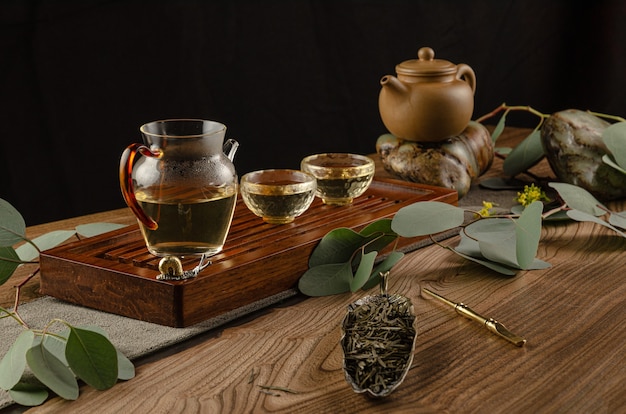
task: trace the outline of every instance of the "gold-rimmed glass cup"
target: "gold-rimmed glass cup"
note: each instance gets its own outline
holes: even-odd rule
[[[289,223],[302,214],[309,208],[315,196],[316,180],[312,175],[297,170],[283,169],[269,169],[251,172],[246,174],[241,178],[240,187],[242,198],[247,207],[256,215],[262,218],[266,222],[272,224],[284,224]]]
[[[312,155],[303,159],[301,163],[301,170],[314,176],[317,180],[317,188],[316,195],[322,199],[325,204],[336,205],[348,205],[352,203],[353,199],[363,194],[371,184],[375,171],[375,163],[371,158],[361,155],[345,153],[325,153]]]

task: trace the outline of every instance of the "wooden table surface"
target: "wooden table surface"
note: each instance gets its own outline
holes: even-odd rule
[[[387,398],[376,400],[354,393],[343,377],[339,325],[348,304],[363,296],[364,292],[317,298],[297,298],[242,319],[137,364],[137,377],[103,392],[84,386],[78,401],[70,402],[55,398],[29,412],[171,413],[175,412],[240,413],[418,413],[422,412],[483,413],[511,412],[520,413],[626,413],[626,281],[624,277],[626,240],[599,226],[588,223],[564,222],[544,225],[537,257],[552,264],[551,268],[518,273],[515,277],[505,277],[463,260],[440,246],[431,246],[408,254],[393,270],[388,291],[404,294],[414,302],[418,335],[413,366],[402,385]],[[461,301],[488,317],[493,317],[529,341],[519,349],[434,301],[420,298],[420,287],[427,287],[455,301]],[[100,221],[128,223],[135,221],[126,209],[28,228],[30,237],[54,229],[71,228],[77,224]],[[18,273],[0,289],[2,307],[13,303],[12,286],[25,276]],[[260,385],[285,387],[298,392],[272,395],[261,392]],[[527,132],[510,129],[498,145],[515,142]],[[37,296],[37,277],[23,290],[24,301]],[[486,176],[501,174],[501,161],[497,160]],[[617,211],[626,210],[624,202],[609,204]],[[444,242],[456,246],[457,237]]]

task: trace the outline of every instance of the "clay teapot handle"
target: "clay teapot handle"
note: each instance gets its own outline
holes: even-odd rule
[[[120,160],[119,175],[120,185],[125,202],[137,218],[149,229],[154,230],[158,227],[157,222],[147,215],[139,205],[136,199],[132,179],[132,171],[136,156],[139,154],[149,157],[154,157],[158,158],[162,156],[161,150],[152,151],[145,145],[135,143],[128,146],[123,152]]]
[[[461,63],[457,65],[457,71],[456,78],[460,80],[464,78],[465,80],[471,88],[473,93],[475,93],[476,85],[476,79],[475,74],[473,70],[469,65]]]

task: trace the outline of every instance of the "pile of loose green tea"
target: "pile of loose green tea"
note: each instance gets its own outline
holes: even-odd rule
[[[368,391],[374,396],[381,397],[389,394],[402,382],[411,365],[416,334],[414,323],[415,318],[410,300],[400,295],[380,295],[363,298],[348,307],[348,312],[343,322],[344,335],[341,342],[344,353],[344,370],[347,380],[356,392]]]

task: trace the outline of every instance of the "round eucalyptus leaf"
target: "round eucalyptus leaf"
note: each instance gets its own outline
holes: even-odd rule
[[[37,406],[43,404],[47,400],[49,393],[45,387],[35,384],[20,382],[8,392],[9,394],[15,402],[23,406]]]
[[[613,212],[609,215],[609,219],[608,220],[611,225],[624,229],[626,229],[626,210],[625,212],[621,212],[619,213]]]
[[[351,282],[350,286],[350,290],[354,292],[358,291],[369,279],[372,272],[374,266],[374,262],[378,254],[376,250],[363,255],[361,259],[358,267]]]
[[[117,352],[115,348],[107,338],[101,334],[93,331],[74,327],[71,327],[66,346],[65,354],[67,362],[74,373],[85,382],[98,390],[102,390],[110,388],[117,382],[118,375],[117,366]]]
[[[512,151],[512,148],[508,147],[496,147],[494,148],[494,152],[495,154],[504,155],[502,156],[507,155]]]
[[[460,240],[457,246],[454,248],[455,252],[474,257],[480,259],[484,258],[481,253],[479,245],[477,241],[467,236],[464,232],[459,232]]]
[[[556,190],[565,203],[572,209],[596,216],[601,216],[607,211],[599,206],[604,206],[591,193],[580,187],[568,183],[550,182],[548,185]]]
[[[56,335],[46,335],[43,341],[43,346],[52,354],[61,361],[64,365],[69,366],[65,356],[65,350],[67,339],[70,333],[69,328],[60,332],[54,334]]]
[[[520,267],[517,262],[516,246],[515,241],[515,233],[510,233],[508,238],[503,238],[496,241],[481,240],[479,243],[480,250],[483,256],[491,262],[494,262],[506,266],[506,267],[519,269]]]
[[[25,330],[18,336],[0,362],[0,388],[6,390],[10,390],[20,381],[26,366],[26,353],[33,343],[34,338],[34,334],[32,330]]]
[[[465,254],[454,249],[450,249],[455,253],[460,256],[468,260],[472,261],[490,269],[502,274],[509,276],[514,276],[516,273],[516,271],[506,266],[486,260],[473,257]]]
[[[19,265],[21,261],[15,250],[11,247],[0,247],[0,285],[4,284],[11,276],[15,271]]]
[[[613,168],[624,174],[626,174],[626,167],[623,168],[619,165],[614,160],[610,155],[606,154],[605,153],[602,157],[603,162]]]
[[[503,166],[504,173],[509,176],[513,176],[526,171],[543,159],[545,152],[541,140],[540,130],[536,129],[527,137],[514,148],[504,161]]]
[[[602,138],[612,156],[612,158],[622,171],[626,170],[626,122],[618,122],[611,125],[604,130],[602,134]]]
[[[495,143],[498,139],[504,130],[506,125],[506,111],[501,117],[495,127],[491,135],[492,142]]]
[[[116,349],[117,354],[118,370],[118,379],[123,380],[128,380],[134,378],[135,374],[135,368],[133,363],[120,351]],[[92,331],[100,334],[109,340],[108,332],[103,329],[99,326],[95,325],[82,325],[78,327],[85,330]],[[61,333],[66,339],[69,334],[69,329]],[[48,348],[49,343],[50,342],[46,341],[46,347]],[[65,352],[65,348],[63,345],[63,353]],[[65,359],[65,355],[63,355],[63,360]]]
[[[373,251],[382,251],[387,246],[398,238],[398,236],[391,228],[392,219],[386,218],[384,219],[379,219],[362,229],[359,233],[368,239],[365,246],[365,252],[367,253]]]
[[[397,251],[393,251],[381,262],[374,268],[371,274],[369,279],[366,283],[362,288],[366,290],[380,284],[380,272],[384,273],[391,270],[395,265],[398,261],[404,257],[404,253]]]
[[[527,266],[525,270],[536,270],[545,269],[551,267],[551,264],[542,260],[535,258],[532,263]]]
[[[486,219],[481,219],[474,222],[465,227],[464,231],[466,235],[478,241],[486,241],[490,242],[507,239],[514,237],[515,227],[515,223],[512,219],[506,218],[484,218]]]
[[[37,246],[38,250],[30,243],[26,243],[18,247],[16,251],[20,258],[22,260],[26,262],[36,259],[39,255],[39,251],[42,251],[50,249],[59,245],[74,236],[76,232],[72,230],[56,230],[43,235],[31,240],[31,242]]]
[[[577,210],[568,210],[567,215],[572,219],[578,221],[585,221],[594,223],[605,227],[610,229],[614,231],[622,237],[626,237],[626,234],[607,222],[597,217],[587,213]]]
[[[116,350],[117,354],[118,372],[118,379],[123,380],[129,380],[135,377],[135,368],[133,363],[120,351]]]
[[[522,269],[526,269],[532,264],[535,259],[537,252],[541,234],[543,203],[539,201],[535,201],[525,208],[521,216],[515,221],[516,225],[515,230],[516,241],[515,245],[517,261],[518,266]]]
[[[11,204],[0,198],[0,246],[11,246],[25,239],[25,222],[22,216]]]
[[[423,202],[417,202],[404,207],[397,211],[392,220],[391,227],[394,232],[403,237],[413,237],[429,235],[438,233],[455,228],[463,224],[464,220],[464,209],[446,203],[434,201],[425,201]]]
[[[322,296],[350,292],[350,286],[353,276],[350,262],[345,263],[337,263],[320,265],[311,268],[304,273],[299,280],[298,288],[301,292],[309,296]]]
[[[312,253],[309,259],[309,267],[315,267],[323,264],[336,263],[344,263],[350,260],[353,255],[369,238],[360,234],[349,228],[337,228],[327,233],[320,241]]]
[[[70,369],[51,353],[41,344],[31,347],[26,353],[26,359],[29,367],[37,379],[54,392],[61,397],[67,400],[74,400],[78,398],[79,392],[78,382]]]
[[[527,183],[517,179],[511,178],[492,177],[480,181],[479,186],[483,188],[494,190],[508,190],[521,191]]]

